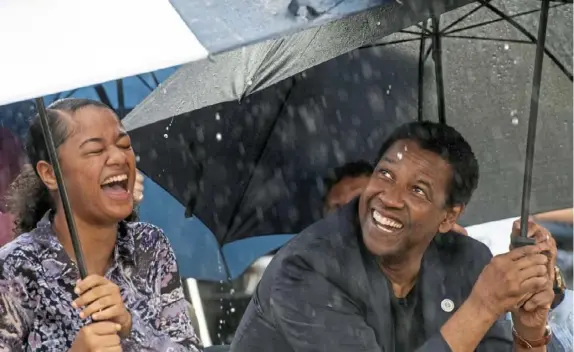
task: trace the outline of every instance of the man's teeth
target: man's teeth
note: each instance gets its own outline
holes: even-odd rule
[[[101,184],[104,185],[116,182],[120,182],[124,181],[128,179],[128,176],[125,174],[121,175],[119,175],[110,177],[104,180],[105,181]]]
[[[401,229],[404,225],[394,220],[384,216],[379,213],[378,211],[374,210],[373,213],[373,217],[377,225],[381,226],[392,227],[390,228]]]

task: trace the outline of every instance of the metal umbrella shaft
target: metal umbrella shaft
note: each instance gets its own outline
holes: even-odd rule
[[[58,189],[62,203],[75,255],[78,268],[82,279],[86,277],[87,273],[84,258],[72,213],[71,207],[59,161],[51,130],[50,129],[48,121],[47,112],[44,103],[43,98],[35,98],[36,106],[39,114],[42,130],[50,161],[57,179]]]
[[[533,165],[535,149],[535,144],[539,104],[539,98],[543,64],[545,43],[550,2],[549,0],[543,0],[541,6],[535,60],[531,96],[531,101],[528,128],[524,175],[522,196],[520,228],[520,237],[522,242],[527,239],[528,224],[528,220],[530,213],[530,205],[532,178]]]

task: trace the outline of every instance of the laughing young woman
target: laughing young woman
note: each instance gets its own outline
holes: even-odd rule
[[[133,213],[133,190],[136,177],[135,158],[129,138],[114,112],[102,103],[83,99],[59,100],[48,107],[49,124],[52,129],[89,274],[84,280],[80,279],[53,169],[50,164],[38,116],[32,120],[26,144],[26,150],[32,167],[23,171],[10,199],[10,209],[16,218],[17,233],[23,233],[0,250],[0,351],[199,351],[201,347],[190,321],[188,304],[184,298],[173,250],[161,230],[149,224],[123,221]]]

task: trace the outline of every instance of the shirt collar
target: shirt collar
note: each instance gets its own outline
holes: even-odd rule
[[[36,229],[33,230],[33,235],[38,242],[44,247],[40,254],[40,259],[54,259],[53,254],[56,253],[58,259],[63,262],[70,261],[62,245],[58,239],[52,228],[53,213],[49,210],[37,224]],[[136,250],[135,252],[134,228],[126,222],[123,221],[119,223],[117,240],[114,250],[114,265],[121,263],[129,263],[137,266]]]

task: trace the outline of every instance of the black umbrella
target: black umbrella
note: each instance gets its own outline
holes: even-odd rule
[[[179,97],[177,88],[183,88],[177,73],[163,86],[170,94],[161,94],[162,87],[125,119],[139,127],[130,131],[140,158],[139,168],[189,208],[187,213],[197,215],[214,233],[220,244],[251,236],[280,233],[295,233],[321,217],[323,188],[322,179],[330,168],[358,159],[373,159],[380,143],[396,125],[417,118],[417,111],[425,111],[425,118],[443,121],[452,114],[448,121],[468,136],[478,152],[481,168],[487,171],[473,201],[462,222],[477,223],[527,212],[526,207],[518,208],[520,193],[515,179],[522,176],[516,161],[525,155],[516,144],[524,144],[517,118],[520,114],[508,108],[530,92],[524,92],[526,79],[508,77],[512,90],[494,75],[492,79],[491,55],[508,62],[508,42],[517,47],[514,69],[523,72],[532,68],[523,62],[530,54],[528,40],[536,37],[523,22],[540,13],[543,19],[551,6],[546,2],[530,2],[528,8],[509,16],[500,10],[501,4],[511,8],[514,2],[508,1],[495,6],[487,1],[442,15],[440,20],[447,23],[443,32],[439,32],[440,21],[436,16],[427,27],[425,22],[398,35],[417,36],[417,43],[410,38],[392,38],[325,63],[240,100],[213,105],[163,120],[161,112],[173,110],[173,106],[161,105],[163,99],[195,101],[192,90]],[[536,105],[542,75],[540,54],[551,56],[554,65],[546,71],[547,92],[553,93],[544,99],[546,125],[541,136],[545,145],[570,138],[572,107],[559,101],[571,90],[571,64],[558,58],[553,48],[562,43],[571,50],[571,37],[563,38],[555,28],[547,46],[539,37],[537,46],[532,94]],[[534,190],[545,195],[535,200],[533,210],[540,211],[571,205],[571,177],[567,172],[553,185],[547,182],[554,169],[547,167],[547,162],[571,165],[571,146],[564,147],[565,156],[546,146],[538,165]],[[457,25],[487,33],[484,37],[457,37],[455,45],[445,34],[447,30],[457,30]],[[532,169],[533,133],[529,132],[526,170]],[[471,111],[467,107],[490,90],[491,95]],[[494,38],[488,35],[496,31],[526,38]],[[494,140],[484,138],[480,130],[492,125]],[[512,116],[512,123],[501,125],[501,111]],[[421,38],[431,37],[431,50],[427,51]],[[524,173],[527,189],[533,177],[530,171]],[[425,59],[432,52],[435,63],[430,68]],[[442,61],[455,63],[447,71],[442,68]],[[425,76],[434,69],[435,78],[432,82]],[[532,105],[531,120],[536,119],[536,106]],[[201,81],[201,85],[210,88],[210,81]],[[445,79],[465,75],[467,79]],[[497,159],[502,150],[506,160]],[[485,46],[470,51],[478,43]],[[491,42],[499,45],[494,49],[488,46]],[[217,80],[217,88],[227,83]],[[197,95],[206,95],[199,87]],[[190,84],[193,78],[184,73]],[[501,194],[507,196],[505,201],[500,200]],[[559,12],[564,5],[552,9]],[[471,56],[455,55],[469,52]],[[525,204],[530,203],[526,192]]]

